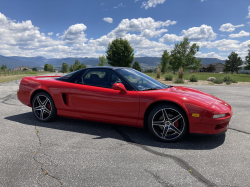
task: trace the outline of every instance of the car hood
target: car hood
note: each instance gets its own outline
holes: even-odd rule
[[[173,86],[175,87],[171,87],[169,91],[175,93],[184,95],[190,99],[194,100],[198,102],[200,102],[206,105],[211,105],[217,100],[221,100],[214,96],[209,94],[192,88],[179,86]]]

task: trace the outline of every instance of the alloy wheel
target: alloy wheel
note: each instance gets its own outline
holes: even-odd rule
[[[185,128],[185,122],[183,117],[177,110],[170,108],[162,108],[156,112],[152,119],[152,128],[155,134],[160,138],[166,140],[172,140],[178,138],[183,132]]]
[[[49,118],[51,114],[52,110],[52,107],[51,102],[48,97],[47,97],[44,95],[38,95],[35,99],[33,105],[34,114],[37,115],[35,116],[41,120],[45,120]]]

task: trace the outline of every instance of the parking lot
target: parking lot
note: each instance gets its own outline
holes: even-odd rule
[[[25,106],[17,100],[16,94],[20,81],[12,81],[12,82],[0,84],[0,169],[0,186],[108,186],[209,186],[250,186],[250,86],[218,86],[210,85],[204,86],[192,85],[192,87],[214,95],[231,104],[234,113],[227,133],[223,135],[210,137],[198,136],[189,136],[179,143],[165,143],[157,141],[144,129],[70,119],[59,117],[56,121],[48,123],[41,123],[34,118],[30,107]]]

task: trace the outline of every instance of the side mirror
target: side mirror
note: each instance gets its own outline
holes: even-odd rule
[[[113,90],[120,90],[121,93],[127,93],[127,91],[125,87],[122,83],[114,83],[112,87]]]

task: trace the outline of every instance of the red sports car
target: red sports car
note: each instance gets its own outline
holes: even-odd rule
[[[24,104],[30,106],[36,119],[43,122],[47,122],[53,120],[57,115],[60,116],[95,121],[148,128],[151,133],[158,139],[168,142],[176,141],[184,137],[188,132],[192,134],[216,134],[223,133],[227,130],[232,114],[232,109],[230,105],[224,101],[216,97],[192,88],[177,86],[167,86],[144,74],[133,69],[120,67],[96,67],[79,70],[60,77],[56,76],[47,76],[25,77],[21,81],[19,90],[17,93],[18,99]]]

